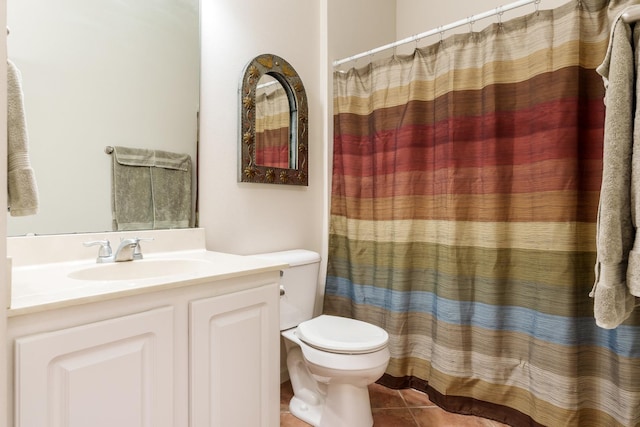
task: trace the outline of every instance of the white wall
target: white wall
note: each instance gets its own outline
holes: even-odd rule
[[[482,13],[514,2],[516,0],[469,0],[439,1],[436,6],[433,2],[421,0],[397,0],[397,13],[396,17],[397,39],[401,39],[428,31],[474,15]],[[502,18],[503,22],[513,17],[535,12],[535,4],[531,4],[503,13]],[[573,0],[542,0],[539,5],[539,9],[552,9]],[[478,21],[473,24],[473,31],[479,31],[493,23],[498,22],[498,16]],[[418,42],[420,47],[429,45],[439,40],[439,34]],[[469,26],[465,25],[455,30],[445,33],[444,37],[454,33],[469,31]]]
[[[6,333],[7,318],[5,309],[9,303],[8,293],[10,282],[6,279],[9,275],[9,269],[6,262],[6,237],[7,233],[6,224],[6,215],[1,215],[0,220],[0,311],[0,365],[0,427],[7,426],[8,403],[7,396],[9,389],[6,366],[9,346],[7,342]],[[0,124],[0,167],[0,188],[7,188],[7,149],[6,138],[7,132],[6,119],[1,119]],[[0,79],[0,117],[6,118],[7,114],[6,102],[7,96],[7,86],[6,79]],[[6,25],[6,0],[0,0],[0,28]],[[6,33],[0,32],[0,57],[6,57]],[[0,206],[6,206],[7,200],[7,192],[0,192]],[[6,61],[0,61],[0,75],[6,75]]]
[[[332,85],[328,79],[331,72],[330,61],[377,44],[392,41],[395,36],[395,0],[322,0],[312,1],[278,0],[267,2],[259,0],[202,0],[202,57],[200,139],[200,225],[206,229],[209,249],[245,254],[299,247],[324,252],[326,238],[328,181],[332,122],[330,107]],[[238,105],[238,88],[242,69],[251,58],[262,53],[274,53],[288,60],[302,78],[308,95],[310,123],[309,144],[309,187],[237,183]]]
[[[396,0],[328,0],[328,31],[330,62],[344,58],[394,41],[396,36]],[[352,66],[359,66],[367,63],[367,59],[363,58],[357,62],[346,64],[342,68],[346,69]]]
[[[322,244],[322,196],[324,189],[324,172],[323,155],[325,122],[322,112],[326,104],[326,95],[320,91],[320,49],[321,43],[320,20],[320,1],[273,0],[268,2],[257,0],[202,0],[201,10],[202,64],[201,83],[199,201],[200,225],[206,229],[207,247],[212,250],[243,254],[297,248],[320,251]],[[301,77],[306,90],[309,103],[309,186],[242,183],[237,182],[238,154],[238,91],[242,70],[252,58],[263,53],[273,53],[286,59],[296,70]]]

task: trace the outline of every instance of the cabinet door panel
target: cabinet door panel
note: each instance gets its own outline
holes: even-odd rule
[[[272,427],[279,426],[279,340],[278,287],[274,285],[217,297],[195,301],[190,304],[191,358],[191,414],[192,427],[226,427],[231,426]]]
[[[165,307],[146,312],[72,328],[16,339],[16,426],[23,427],[158,427],[171,427],[173,418],[173,307]]]

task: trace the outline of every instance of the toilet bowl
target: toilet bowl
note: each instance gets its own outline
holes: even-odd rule
[[[332,316],[323,315],[302,323],[296,328],[283,331],[282,335],[287,341],[287,364],[294,394],[289,406],[293,415],[316,427],[371,427],[373,423],[368,390],[368,385],[373,383],[383,375],[388,364],[390,355],[387,345],[388,337],[387,333],[379,327],[350,319]],[[336,332],[343,336],[351,330],[357,344],[352,349],[346,341],[340,341],[339,345],[328,343],[306,342],[301,330],[311,324],[315,326],[326,326]],[[375,333],[370,339],[371,347],[363,349],[362,336],[358,334],[363,325]],[[332,333],[318,332],[315,338],[322,338],[332,341]],[[361,324],[354,327],[353,322]]]
[[[289,405],[292,414],[315,427],[371,427],[373,422],[368,391],[368,387],[383,375],[389,362],[388,335],[384,329],[369,323],[344,317],[324,315],[313,318],[313,307],[316,293],[320,256],[314,252],[302,250],[294,250],[259,255],[255,256],[276,260],[289,264],[290,268],[283,272],[281,284],[280,318],[281,332],[287,353],[287,368],[294,393]]]

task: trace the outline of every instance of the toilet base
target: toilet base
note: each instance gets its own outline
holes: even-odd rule
[[[315,405],[307,403],[298,397],[294,396],[290,401],[289,405],[289,409],[292,415],[311,425],[315,427],[319,427],[319,422],[321,418],[323,405],[317,404]]]
[[[315,427],[319,426],[325,401],[324,396],[324,390],[326,389],[323,385],[316,382],[310,373],[304,361],[301,349],[290,343],[286,345],[288,349],[287,356],[287,364],[290,378],[295,396],[290,400],[289,407],[291,414]]]
[[[306,402],[301,398],[294,396],[289,403],[289,408],[292,415],[315,427],[371,427],[373,422],[368,389],[347,384],[330,384],[327,389],[327,401],[312,399],[322,403],[315,404]]]
[[[327,396],[318,427],[369,427],[373,426],[373,420],[370,403],[368,388],[355,386],[350,384],[338,383],[334,384],[328,384],[327,391]]]

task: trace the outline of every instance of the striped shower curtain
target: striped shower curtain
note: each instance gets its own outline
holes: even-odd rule
[[[432,401],[450,411],[483,416],[518,426],[544,426],[607,427],[640,425],[640,316],[637,311],[620,327],[609,331],[595,326],[592,299],[588,296],[594,282],[595,228],[601,180],[604,118],[603,83],[595,69],[605,57],[611,21],[620,10],[635,1],[579,1],[491,26],[481,32],[451,36],[411,55],[379,60],[362,68],[334,73],[334,147],[329,252],[324,312],[356,318],[381,326],[390,333],[391,361],[381,383],[396,388],[411,387],[427,391]]]

